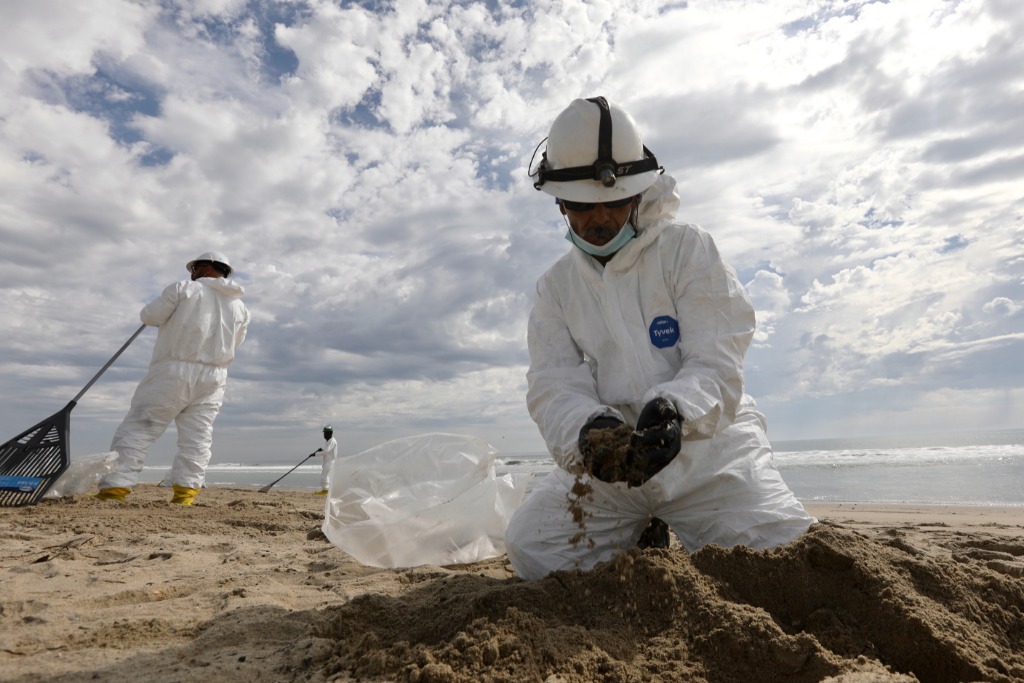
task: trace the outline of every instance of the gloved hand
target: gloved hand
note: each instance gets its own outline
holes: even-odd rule
[[[640,486],[654,476],[672,461],[681,449],[681,426],[682,418],[669,400],[660,397],[652,400],[645,405],[638,419],[636,428],[630,439],[630,455],[627,482],[630,487]]]
[[[605,482],[625,481],[624,475],[630,441],[630,431],[622,420],[611,416],[599,416],[586,423],[579,432],[578,445],[586,472]]]

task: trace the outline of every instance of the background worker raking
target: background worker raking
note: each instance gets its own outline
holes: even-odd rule
[[[323,435],[325,442],[323,446],[316,451],[322,454],[323,460],[321,474],[321,485],[317,495],[327,495],[329,491],[331,467],[337,456],[337,451],[338,445],[336,440],[333,436],[333,429],[332,425],[328,424],[323,427]]]
[[[674,183],[643,144],[636,123],[623,109],[601,97],[575,100],[553,121],[539,165],[529,170],[537,188],[556,197],[572,247],[539,280],[528,329],[529,355],[527,406],[558,466],[535,487],[506,529],[506,550],[518,575],[531,580],[560,569],[589,569],[627,547],[669,546],[670,528],[689,552],[707,544],[768,548],[794,540],[815,521],[792,494],[774,465],[764,418],[744,391],[742,364],[755,330],[754,310],[734,271],[723,262],[710,235],[697,226],[674,222],[680,200]]]
[[[171,468],[172,503],[191,505],[204,482],[206,469],[211,457],[213,424],[222,406],[228,367],[233,360],[237,347],[244,341],[251,315],[241,300],[244,293],[242,286],[228,278],[233,270],[226,257],[210,250],[185,265],[192,278],[171,284],[141,310],[142,323],[160,327],[148,373],[136,388],[129,411],[113,437],[111,448],[118,456],[115,471],[100,479],[98,499],[123,501],[137,483],[151,444],[162,435],[173,419],[178,435],[178,449]]]

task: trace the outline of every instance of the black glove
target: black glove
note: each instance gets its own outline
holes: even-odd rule
[[[586,472],[605,482],[625,481],[624,472],[630,440],[630,430],[621,428],[626,424],[621,420],[611,416],[601,416],[592,419],[583,426],[579,433],[578,446]]]
[[[681,417],[671,402],[659,396],[645,405],[638,419],[636,429],[630,439],[630,455],[627,482],[630,487],[640,486],[654,476],[672,461],[681,449]]]

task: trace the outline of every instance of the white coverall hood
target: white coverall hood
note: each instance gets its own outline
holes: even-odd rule
[[[674,220],[680,206],[680,199],[675,178],[666,173],[659,176],[657,180],[643,193],[638,211],[636,228],[638,232],[642,230],[647,226],[662,220]]]
[[[168,360],[186,361],[226,367],[233,361],[235,350],[244,340],[250,316],[241,299],[245,289],[234,281],[221,278],[201,278],[195,281],[184,280],[168,286],[159,297],[144,308],[140,316],[143,323],[160,327],[152,359],[153,363]]]

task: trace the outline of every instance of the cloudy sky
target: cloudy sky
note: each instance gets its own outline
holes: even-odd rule
[[[656,157],[680,183],[682,221],[704,225],[741,276],[758,310],[758,334],[747,359],[747,387],[766,414],[774,440],[1024,427],[1024,40],[1024,4],[1016,0],[776,0],[458,2],[297,0],[5,0],[0,11],[0,434],[5,441],[66,405],[138,327],[138,310],[169,283],[187,277],[183,264],[209,248],[229,255],[254,319],[230,373],[226,403],[215,428],[215,462],[296,461],[319,445],[321,425],[332,422],[345,454],[394,438],[439,430],[480,435],[506,454],[545,449],[525,409],[526,323],[537,277],[569,247],[554,203],[532,187],[525,167],[556,114],[574,97],[604,95],[631,111]],[[147,366],[156,334],[150,327],[80,400],[72,415],[72,456],[105,451]],[[173,427],[154,450],[153,463],[166,462],[174,449]]]

